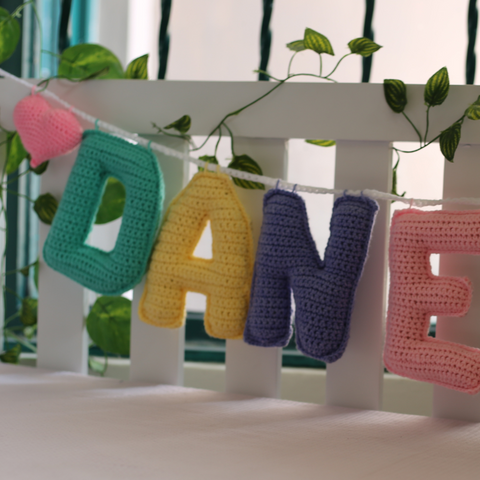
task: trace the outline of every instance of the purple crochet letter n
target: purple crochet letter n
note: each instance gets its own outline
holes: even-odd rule
[[[365,197],[344,196],[335,200],[330,225],[330,236],[325,253],[325,260],[321,261],[310,231],[305,204],[302,198],[294,193],[273,188],[264,197],[263,222],[257,253],[248,315],[244,335],[245,342],[252,345],[268,347],[282,347],[287,345],[292,334],[291,291],[295,301],[295,319],[297,348],[306,355],[327,362],[334,362],[342,356],[348,342],[350,321],[356,288],[364,266],[373,225],[378,206],[376,202]]]

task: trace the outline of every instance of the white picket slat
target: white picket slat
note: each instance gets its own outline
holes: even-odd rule
[[[444,317],[437,317],[436,338],[475,347],[480,349],[480,256],[456,254],[440,255],[440,276],[468,277],[472,281],[473,287],[473,294],[471,306],[466,316],[460,318]],[[454,164],[445,161],[443,197],[479,196],[478,179],[480,175],[480,145],[460,145],[456,153]],[[470,395],[435,385],[433,399],[433,416],[438,417],[450,418],[476,422],[480,421],[480,395]],[[468,210],[474,208],[463,205],[448,205],[448,210]]]
[[[332,405],[375,410],[381,408],[381,401],[383,377],[383,366],[382,357],[386,295],[387,250],[389,226],[389,202],[380,202],[367,259],[362,276],[357,289],[351,321],[350,338],[344,355],[337,361],[327,366],[326,403]],[[375,189],[389,191],[391,187],[391,145],[386,142],[373,142],[339,141],[336,148],[335,188],[348,189]]]
[[[40,222],[39,235],[40,262],[39,269],[39,290],[37,348],[37,365],[42,368],[71,371],[81,373],[87,373],[88,353],[88,346],[87,335],[84,323],[84,316],[86,312],[85,291],[83,287],[61,274],[49,268],[43,259],[42,251],[50,226]],[[60,201],[72,167],[76,158],[77,150],[67,155],[50,162],[47,173],[41,176],[41,193],[50,193]]]
[[[280,390],[280,374],[282,349],[277,347],[265,348],[247,345],[241,340],[226,340],[226,391],[230,393],[240,393],[255,396],[278,398]],[[264,174],[270,176],[281,179],[285,179],[287,174],[288,160],[287,141],[277,139],[254,139],[241,137],[235,139],[235,149],[237,154],[247,154],[256,160],[262,167]],[[242,203],[251,219],[255,252],[260,233],[263,217],[263,197],[265,192],[260,190],[247,190],[236,187],[236,190]]]
[[[159,328],[145,323],[138,318],[138,305],[144,288],[145,278],[140,284],[136,286],[133,292],[131,327],[131,341],[130,356],[131,360],[130,379],[136,381],[147,381],[157,383],[177,385],[183,385],[183,372],[185,328],[173,329]],[[158,159],[165,181],[165,194],[163,214],[171,201],[184,187],[188,181],[189,165],[167,156],[158,154]],[[187,146],[185,141],[165,136],[146,136],[147,139],[163,144],[181,151],[186,151]]]

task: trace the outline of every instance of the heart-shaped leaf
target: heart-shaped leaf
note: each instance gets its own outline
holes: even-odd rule
[[[319,54],[325,53],[330,55],[334,55],[334,52],[329,40],[323,35],[307,27],[304,34],[304,45],[306,49],[312,50]]]
[[[43,223],[50,225],[52,224],[54,217],[58,208],[58,202],[50,193],[46,193],[39,196],[36,200],[33,207],[39,218]]]
[[[4,363],[17,364],[18,364],[21,351],[21,345],[18,343],[12,348],[1,354],[0,355],[0,361]]]
[[[313,145],[324,147],[329,147],[337,145],[335,144],[337,143],[333,140],[307,139],[305,142]]]
[[[403,81],[395,79],[384,79],[384,92],[385,98],[387,103],[394,112],[399,113],[403,112],[407,103],[406,87]]]
[[[28,157],[28,153],[25,149],[17,131],[13,135],[9,135],[7,142],[7,154],[6,173],[11,174],[15,172],[18,168],[24,159]]]
[[[130,79],[137,79],[148,80],[148,71],[147,67],[149,55],[145,53],[145,55],[139,57],[131,61],[127,67],[125,74],[125,78]]]
[[[465,114],[469,119],[474,120],[479,120],[480,118],[480,96],[479,96],[476,101],[469,106],[465,111]]]
[[[219,162],[215,156],[204,155],[204,156],[199,157],[199,159],[205,161],[203,162],[207,162],[218,165]],[[204,168],[199,166],[198,169],[199,172],[204,171]]]
[[[441,132],[440,139],[439,138],[441,152],[448,161],[453,162],[454,156],[460,140],[461,136],[461,124],[457,122],[445,130]]]
[[[178,131],[178,132],[182,134],[186,134],[190,128],[191,126],[191,119],[189,115],[185,115],[181,117],[181,118],[163,128],[166,129],[174,129]]]
[[[348,43],[351,53],[357,54],[363,57],[368,57],[383,47],[374,42],[370,39],[365,37],[361,37],[353,40]]]
[[[96,217],[95,224],[103,224],[108,223],[121,217],[123,214],[126,198],[126,191],[124,186],[120,181],[113,177],[109,177],[107,181],[100,205]]]
[[[304,45],[304,40],[298,40],[296,41],[291,42],[287,44],[286,43],[287,48],[295,52],[300,52],[306,50],[305,43]]]
[[[37,324],[37,318],[38,300],[30,297],[25,297],[22,301],[22,305],[20,311],[20,319],[23,325],[28,326],[32,326]]]
[[[425,104],[431,107],[435,106],[440,105],[444,102],[448,95],[450,86],[449,79],[448,71],[446,67],[443,67],[433,75],[432,75],[425,86],[424,95]]]
[[[235,156],[227,167],[230,168],[245,172],[252,173],[258,175],[263,175],[262,169],[254,159],[244,153],[243,155]],[[233,182],[238,186],[242,188],[249,189],[257,189],[264,190],[265,188],[264,184],[257,182],[240,179],[241,178],[232,177]]]
[[[6,9],[0,7],[0,63],[2,63],[10,57],[14,52],[19,42],[21,31],[19,22],[13,17],[10,14]]]
[[[93,342],[106,352],[122,355],[128,355],[130,350],[131,300],[120,296],[102,296],[97,299],[90,312],[86,321],[86,325],[88,333]]]
[[[96,78],[109,79],[119,79],[124,78],[124,74],[122,66],[117,57],[109,50],[102,46],[94,44],[80,44],[68,48],[64,50],[61,56],[58,71],[58,75],[70,79],[76,79],[88,77],[100,71],[104,70],[106,71]]]

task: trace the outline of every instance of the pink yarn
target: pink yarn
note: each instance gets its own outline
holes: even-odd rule
[[[386,340],[384,352],[384,362],[389,371],[413,379],[432,383],[463,392],[474,394],[480,392],[480,349],[428,337],[430,315],[461,316],[466,314],[470,306],[473,286],[468,278],[437,276],[432,275],[429,258],[431,253],[451,253],[480,254],[480,211],[446,211],[424,212],[410,209],[397,212],[393,217],[390,235],[389,260],[390,266],[390,285]]]
[[[32,158],[30,163],[31,167],[35,168],[42,163],[53,158],[70,152],[81,142],[83,130],[75,116],[72,112],[65,110],[52,108],[46,100],[39,94],[34,94],[19,101],[13,112],[13,120],[25,148],[30,154]]]

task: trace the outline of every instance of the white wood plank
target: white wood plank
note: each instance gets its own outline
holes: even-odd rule
[[[326,403],[332,405],[375,410],[381,408],[383,372],[382,352],[383,344],[383,330],[386,301],[387,246],[388,240],[390,203],[380,202],[366,263],[356,294],[354,309],[352,315],[350,337],[347,348],[342,358],[327,366]],[[335,188],[350,189],[375,189],[389,191],[391,187],[391,148],[388,142],[368,142],[342,141],[337,143],[335,182]]]
[[[152,326],[141,321],[138,315],[138,306],[144,287],[145,279],[135,287],[133,294],[131,330],[131,341],[130,356],[131,362],[130,379],[136,381],[146,381],[158,383],[177,385],[183,385],[183,371],[185,331],[184,327],[177,329],[169,329]],[[158,159],[164,176],[165,186],[164,212],[173,198],[184,188],[188,181],[189,165],[170,157],[158,154]],[[162,136],[146,136],[145,138],[158,142],[181,151],[186,151],[187,145],[183,140]]]
[[[375,84],[346,84],[296,83],[286,83],[269,96],[228,121],[237,136],[261,138],[322,138],[342,140],[394,141],[418,141],[416,134],[404,117],[391,111],[384,100],[383,85]],[[160,125],[166,125],[188,113],[192,118],[192,126],[189,133],[193,135],[206,135],[215,127],[223,116],[247,104],[265,93],[275,85],[271,82],[199,82],[177,81],[97,80],[78,83],[73,83],[63,80],[53,80],[48,87],[67,101],[88,113],[132,132],[153,134],[152,121]],[[430,122],[430,132],[441,131],[457,120],[462,111],[480,95],[480,86],[458,86],[452,85],[447,100],[440,106],[436,107]],[[11,113],[16,103],[30,92],[24,87],[6,79],[0,81],[0,123],[6,128],[13,128]],[[422,85],[409,85],[407,113],[415,124],[423,125],[425,115]],[[462,129],[462,143],[480,143],[480,122],[466,121]]]
[[[241,340],[226,340],[226,391],[230,393],[239,393],[257,396],[278,398],[280,390],[280,374],[282,349],[277,347],[265,348],[247,345]],[[248,154],[260,164],[265,175],[285,179],[287,174],[288,161],[287,152],[287,144],[286,140],[270,139],[249,139],[240,137],[235,139],[235,146],[236,154]],[[265,191],[255,190],[256,191],[242,189],[237,187],[236,190],[251,220],[255,252],[263,219],[263,198]]]
[[[440,256],[440,275],[467,277],[473,282],[473,296],[471,306],[466,316],[460,318],[444,317],[437,318],[436,338],[475,347],[480,349],[480,257],[472,255],[449,254]],[[478,180],[480,176],[480,146],[460,145],[456,153],[454,164],[445,161],[443,197],[479,197]],[[450,418],[476,422],[480,421],[480,394],[474,395],[459,392],[438,386],[434,386],[433,407],[433,415],[437,417]],[[476,209],[471,206],[448,204],[444,208],[451,210],[463,210]]]
[[[37,348],[37,365],[42,368],[87,373],[88,349],[87,333],[84,325],[85,303],[84,288],[80,285],[59,273],[49,268],[43,259],[42,251],[50,226],[40,222],[39,233],[40,264],[39,269],[39,290]],[[60,200],[77,154],[76,150],[70,154],[57,158],[50,162],[47,172],[41,178],[41,193],[51,193],[56,199]]]

